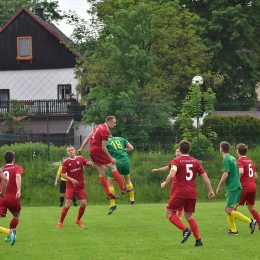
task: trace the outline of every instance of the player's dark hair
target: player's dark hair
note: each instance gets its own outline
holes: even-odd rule
[[[179,149],[182,155],[183,154],[189,154],[190,150],[191,150],[191,146],[190,142],[186,140],[182,140],[179,144]]]
[[[4,156],[3,156],[6,163],[6,164],[11,163],[12,163],[15,157],[15,153],[11,151],[8,151],[4,153]]]
[[[236,149],[238,150],[239,154],[243,156],[246,155],[248,148],[248,146],[246,144],[240,143],[238,145],[237,143]]]
[[[224,153],[229,153],[230,145],[228,142],[224,141],[223,140],[220,144],[220,147]]]
[[[108,116],[105,121],[106,122],[110,122],[114,119],[116,119],[115,116]]]

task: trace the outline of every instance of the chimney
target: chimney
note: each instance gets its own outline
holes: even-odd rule
[[[45,20],[44,15],[44,8],[36,8],[35,10],[35,14],[44,20]]]

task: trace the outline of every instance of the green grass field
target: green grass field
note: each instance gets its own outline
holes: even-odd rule
[[[74,224],[77,213],[78,207],[71,207],[64,222],[63,228],[57,230],[56,225],[59,219],[61,208],[57,207],[23,207],[19,225],[17,229],[17,240],[12,248],[9,243],[4,241],[5,235],[1,235],[1,259],[11,259],[64,260],[73,259],[103,260],[107,259],[122,260],[161,259],[200,260],[253,259],[260,259],[259,250],[260,232],[257,227],[254,234],[250,235],[250,230],[247,223],[237,221],[239,236],[231,236],[227,235],[228,227],[223,202],[198,202],[194,216],[199,226],[204,247],[194,247],[195,240],[192,235],[185,244],[181,244],[182,232],[172,225],[165,217],[165,204],[154,204],[118,205],[118,209],[111,215],[107,215],[109,205],[89,205],[82,219],[85,225],[83,229]],[[8,227],[11,216],[9,212],[6,218],[1,219],[1,226]],[[251,216],[245,207],[240,207],[239,210],[251,218]]]

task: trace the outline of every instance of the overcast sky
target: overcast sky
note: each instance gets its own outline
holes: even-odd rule
[[[74,11],[79,15],[84,18],[87,18],[87,16],[86,12],[89,6],[86,1],[87,0],[58,0],[59,4],[59,10],[68,12],[70,10]],[[73,26],[69,25],[66,24],[66,21],[59,22],[59,24],[55,23],[54,23],[66,36],[70,37],[71,34],[73,30]]]

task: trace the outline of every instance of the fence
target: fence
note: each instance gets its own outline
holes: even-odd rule
[[[27,110],[29,114],[38,115],[44,115],[71,114],[77,115],[80,114],[85,108],[85,106],[80,105],[76,99],[62,99],[60,100],[19,100],[20,108],[22,110]],[[0,113],[6,113],[12,110],[12,101],[8,100],[10,101],[0,101]]]
[[[36,130],[32,127],[28,133],[21,132],[9,133],[5,133],[3,127],[3,119],[0,128],[0,140],[1,144],[9,144],[17,142],[40,141],[45,143],[49,142],[60,145],[74,144],[78,147],[92,128],[90,126],[84,130],[80,121],[82,118],[82,112],[85,112],[89,125],[103,123],[107,115],[115,115],[117,119],[117,126],[111,131],[114,136],[122,136],[128,139],[135,147],[138,150],[149,152],[171,152],[173,148],[182,138],[182,132],[179,126],[178,115],[182,106],[182,102],[166,102],[162,103],[140,102],[135,101],[131,102],[116,101],[106,104],[92,104],[87,106],[81,105],[75,100],[20,100],[21,109],[28,110],[29,120],[23,119],[19,122],[24,122],[25,126],[32,123],[35,118],[42,119],[39,124],[41,124],[42,131]],[[213,113],[221,116],[223,120],[210,124],[211,130],[217,132],[218,138],[212,139],[213,147],[217,149],[218,141],[225,140],[231,143],[244,142],[254,146],[260,144],[260,124],[258,128],[260,118],[259,103],[249,104],[245,102],[219,102],[215,105],[219,109]],[[193,150],[198,149],[204,149],[207,144],[200,134],[207,135],[209,131],[203,127],[203,123],[207,117],[206,115],[201,113],[196,115],[196,110],[191,117],[193,121],[193,127],[190,138],[193,142]],[[12,109],[10,102],[0,106],[2,115],[11,111]],[[239,122],[231,118],[241,115],[247,115],[250,119]],[[22,140],[18,139],[22,134],[27,137]],[[62,126],[63,128],[59,134],[58,128]],[[55,129],[48,132],[53,127]],[[60,123],[57,121],[61,119]]]

